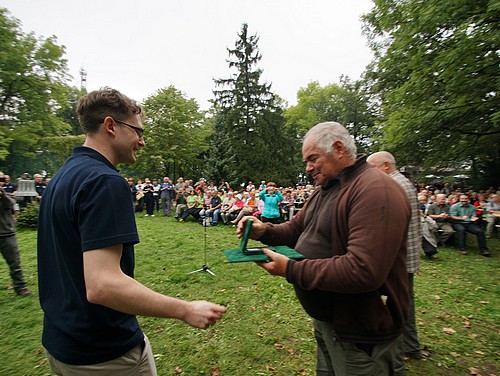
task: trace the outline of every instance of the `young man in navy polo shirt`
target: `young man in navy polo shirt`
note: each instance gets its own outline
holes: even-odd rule
[[[41,201],[38,240],[38,266],[40,302],[45,315],[42,339],[52,371],[57,374],[130,374],[155,375],[156,371],[151,348],[134,315],[174,318],[184,321],[193,327],[206,328],[219,320],[226,309],[219,305],[203,301],[189,302],[162,295],[153,291],[134,280],[134,244],[139,242],[130,190],[126,181],[118,172],[115,166],[119,163],[135,163],[137,152],[144,146],[143,112],[139,104],[115,90],[106,88],[81,97],[76,107],[80,123],[86,134],[84,146],[76,148],[46,189]]]

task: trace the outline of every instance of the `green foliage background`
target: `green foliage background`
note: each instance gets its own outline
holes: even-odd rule
[[[214,79],[214,100],[209,111],[201,111],[195,100],[168,83],[144,101],[147,148],[141,153],[135,166],[120,166],[125,176],[159,178],[168,174],[173,180],[180,176],[197,180],[200,176],[218,181],[224,179],[235,185],[246,181],[273,180],[282,185],[295,184],[303,170],[300,152],[301,138],[310,127],[321,121],[339,121],[349,129],[356,141],[360,152],[369,153],[384,149],[394,153],[399,166],[411,166],[421,177],[444,168],[471,175],[469,185],[479,188],[500,185],[500,133],[498,88],[500,84],[498,44],[500,37],[500,8],[498,0],[432,0],[424,2],[417,0],[376,0],[371,12],[363,16],[364,32],[375,55],[361,80],[355,81],[340,76],[339,82],[321,86],[316,81],[298,89],[296,106],[288,106],[262,77],[263,69],[260,65],[259,36],[245,23],[237,33],[234,48],[228,48],[227,62],[232,73],[229,77]],[[42,38],[22,30],[19,21],[0,7],[0,169],[15,177],[25,172],[54,174],[75,145],[83,141],[74,110],[78,97],[86,90],[70,87],[64,46],[58,45],[56,36]]]

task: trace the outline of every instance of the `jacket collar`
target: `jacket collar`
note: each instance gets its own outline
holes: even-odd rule
[[[367,155],[363,154],[358,156],[356,160],[352,165],[345,167],[337,177],[329,180],[327,184],[320,187],[324,190],[329,190],[337,184],[340,182],[341,186],[348,184],[353,179],[367,169],[372,167],[366,163]]]

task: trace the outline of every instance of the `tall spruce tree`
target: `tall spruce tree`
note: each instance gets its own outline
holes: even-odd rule
[[[262,69],[257,67],[262,57],[258,48],[259,36],[248,34],[248,26],[245,22],[242,26],[233,50],[228,48],[229,57],[228,62],[230,68],[235,68],[236,72],[228,78],[214,80],[216,87],[214,91],[215,98],[214,105],[216,117],[213,148],[208,162],[214,167],[216,158],[224,158],[218,165],[225,167],[213,172],[214,176],[225,179],[233,184],[250,180],[275,180],[284,179],[294,174],[287,170],[288,164],[284,163],[284,157],[289,150],[284,150],[291,145],[286,139],[283,132],[284,120],[282,114],[281,99],[271,92],[271,84],[261,83]]]

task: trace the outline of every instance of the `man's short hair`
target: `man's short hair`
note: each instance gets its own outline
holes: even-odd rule
[[[337,122],[324,122],[316,125],[309,130],[304,137],[304,142],[309,139],[311,140],[328,155],[331,155],[333,151],[332,146],[335,141],[341,141],[349,157],[355,160],[357,151],[354,139],[350,134],[347,129]]]
[[[100,123],[108,116],[112,117],[116,120],[124,121],[134,115],[140,115],[142,119],[144,115],[142,108],[139,103],[116,90],[108,87],[105,87],[99,90],[93,91],[81,97],[78,101],[76,108],[80,124],[86,134],[92,134],[96,132]]]

